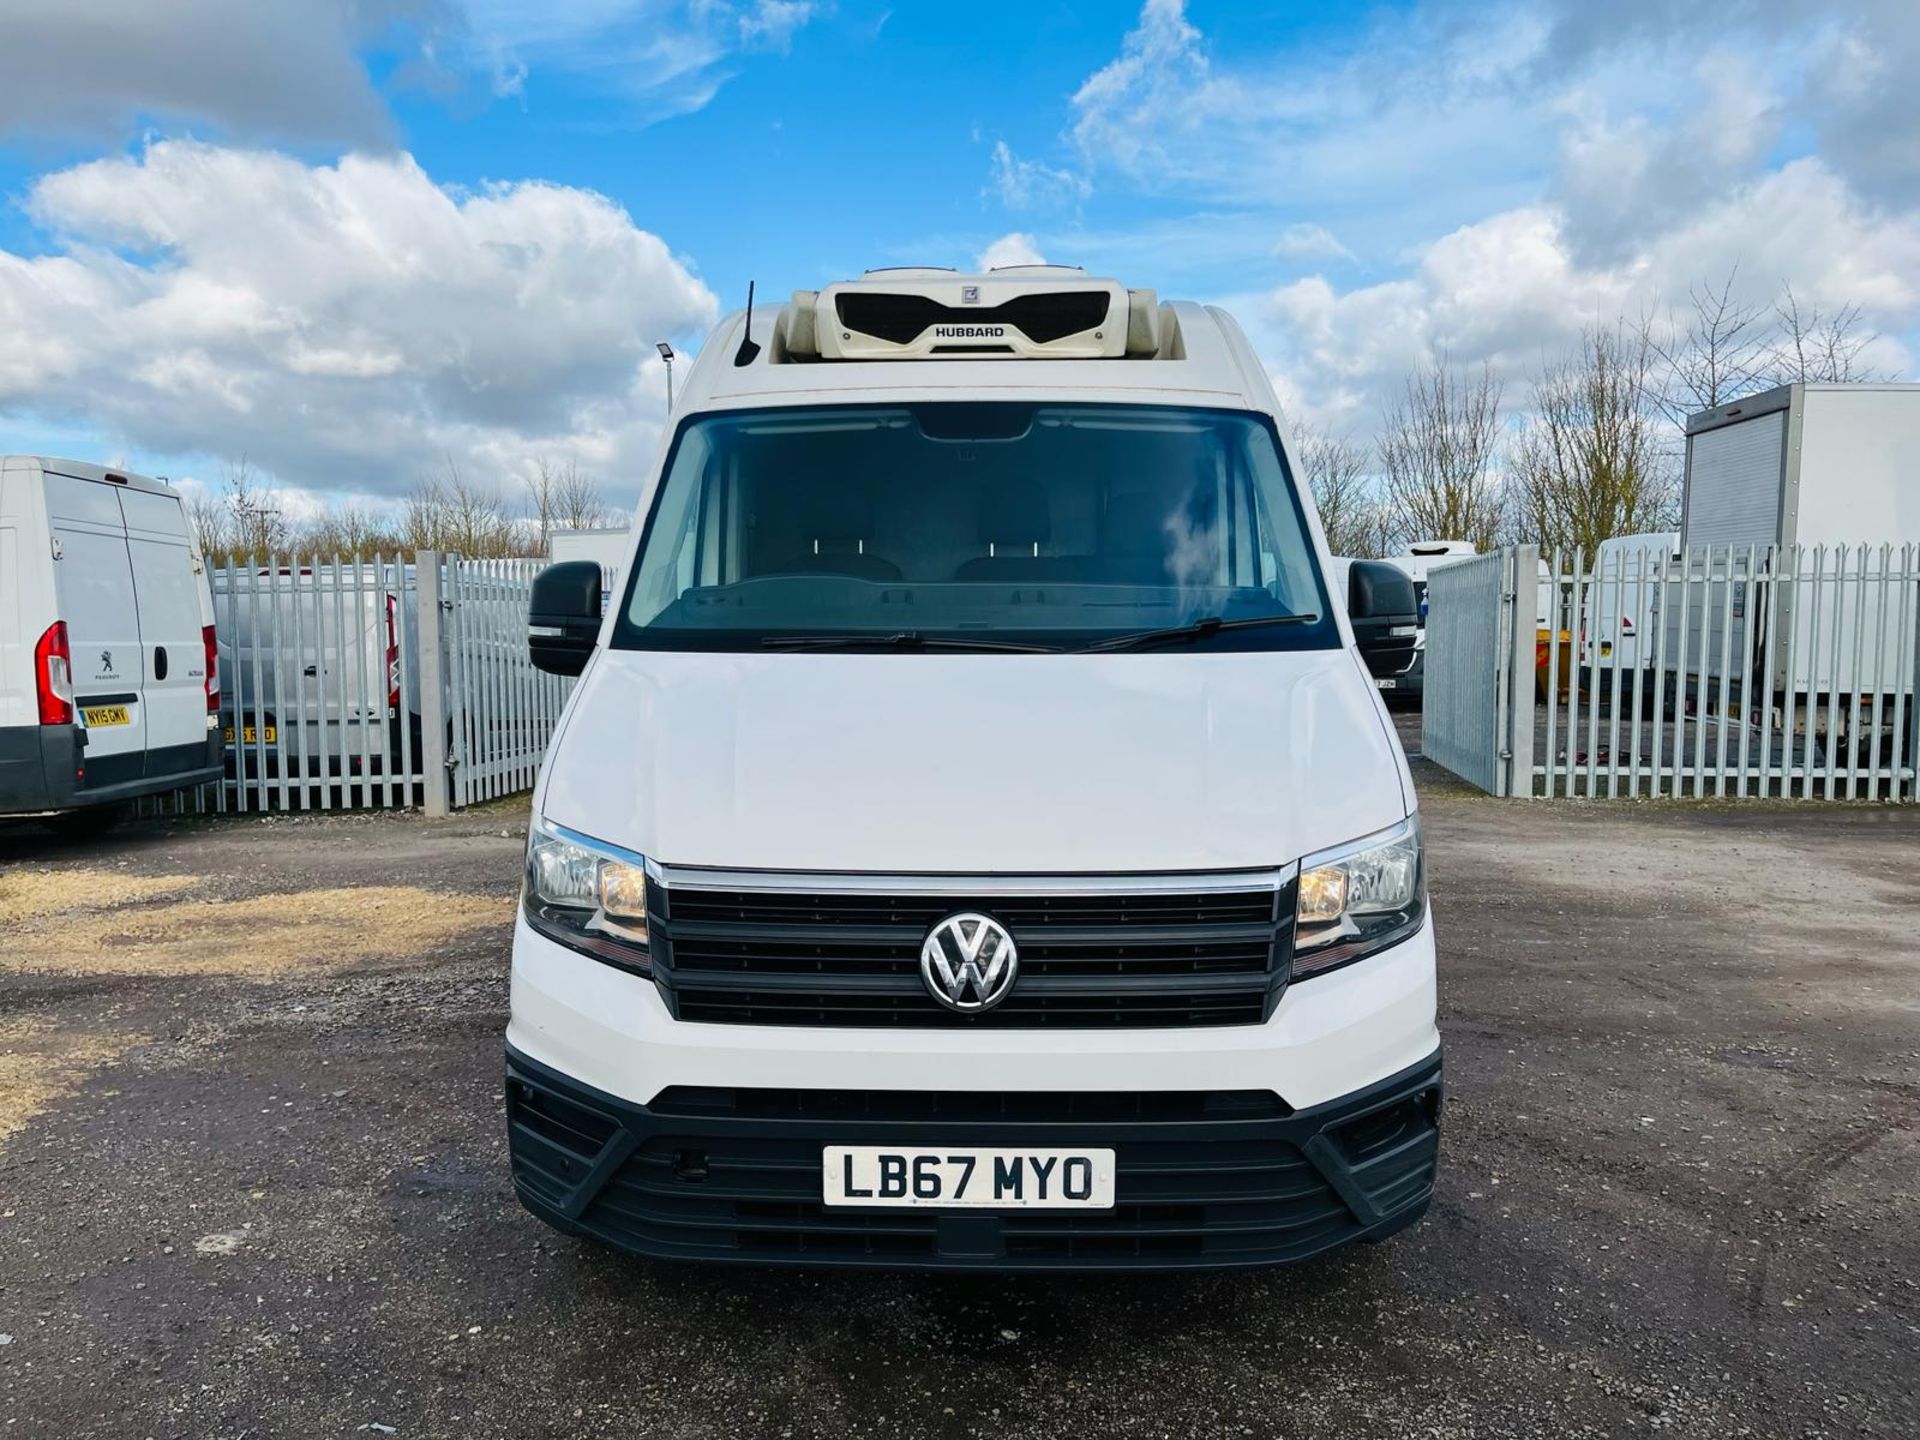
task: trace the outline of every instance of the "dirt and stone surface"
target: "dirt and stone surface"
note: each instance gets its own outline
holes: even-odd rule
[[[150,822],[59,849],[30,829],[0,831],[0,1436],[1287,1436],[1920,1436],[1920,812],[1755,805],[1711,808],[1492,802],[1420,767],[1442,957],[1449,1096],[1441,1185],[1428,1220],[1395,1241],[1289,1271],[1208,1277],[996,1279],[684,1268],[643,1263],[553,1234],[518,1208],[508,1183],[499,1091],[508,945],[525,812],[507,807],[439,823],[403,816]]]

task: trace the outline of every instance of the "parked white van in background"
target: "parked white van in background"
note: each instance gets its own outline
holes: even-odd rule
[[[64,828],[82,829],[109,821],[127,799],[218,780],[222,761],[213,612],[207,582],[177,493],[158,481],[81,462],[8,455],[0,460],[0,814],[60,816]]]
[[[1608,686],[1616,668],[1624,678],[1637,669],[1652,671],[1662,608],[1661,576],[1681,574],[1680,538],[1678,532],[1650,532],[1612,537],[1600,542],[1594,549],[1592,579],[1584,593],[1579,638],[1579,658],[1583,686],[1599,679]]]
[[[1413,622],[1412,586],[1390,566],[1356,561],[1348,606],[1329,593],[1327,549],[1260,361],[1226,313],[1044,266],[973,276],[926,270],[879,272],[721,323],[692,366],[658,470],[648,478],[618,600],[603,617],[597,564],[556,564],[535,583],[529,634],[536,663],[579,676],[538,785],[513,955],[507,1093],[513,1177],[524,1204],[557,1227],[655,1257],[957,1269],[1200,1268],[1288,1263],[1411,1225],[1432,1195],[1442,1105],[1433,941],[1414,788],[1354,634]]]

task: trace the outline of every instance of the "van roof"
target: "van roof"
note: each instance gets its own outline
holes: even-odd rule
[[[121,485],[129,489],[178,498],[178,492],[163,481],[121,468],[103,466],[90,462],[54,457],[31,455],[8,455],[0,458],[0,470],[37,470],[47,474],[102,483]]]
[[[1088,279],[1068,267],[1019,267],[976,276],[926,269],[869,272],[859,280],[798,293],[787,304],[755,304],[749,321],[745,309],[726,315],[709,336],[680,388],[679,411],[874,400],[1007,399],[1042,395],[1054,399],[1248,408],[1279,412],[1269,379],[1239,327],[1224,310],[1188,302],[1159,302],[1153,291],[1128,290],[1114,281]],[[936,332],[1025,296],[1055,301],[1097,293],[1105,319],[1069,337],[1037,328],[1031,337],[1019,330],[1021,311],[990,347],[942,343]],[[895,340],[852,333],[823,343],[813,331],[844,314],[838,296],[900,303],[882,325]],[[963,289],[975,298],[957,308],[952,303]],[[902,340],[913,324],[923,321],[922,330]]]

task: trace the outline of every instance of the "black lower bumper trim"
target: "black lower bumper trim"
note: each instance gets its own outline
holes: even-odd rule
[[[1021,1096],[1003,1118],[929,1118],[925,1095],[902,1092],[791,1092],[700,1090],[694,1106],[663,1096],[649,1108],[585,1087],[509,1049],[506,1093],[510,1153],[516,1191],[529,1210],[558,1227],[644,1256],[752,1263],[1010,1271],[1212,1269],[1297,1263],[1351,1242],[1380,1239],[1418,1220],[1430,1202],[1437,1160],[1442,1081],[1440,1055],[1342,1099],[1305,1110],[1248,1106],[1245,1091],[1187,1097],[1175,1118],[1138,1096]],[[1116,1150],[1116,1204],[1107,1211],[848,1209],[823,1205],[820,1152],[826,1144],[877,1144],[916,1148],[980,1146],[1099,1147]],[[768,1096],[808,1096],[791,1108],[768,1103]]]
[[[222,736],[214,730],[201,742],[89,760],[82,730],[76,726],[36,726],[0,727],[0,815],[38,815],[124,802],[140,797],[216,783],[222,778]]]

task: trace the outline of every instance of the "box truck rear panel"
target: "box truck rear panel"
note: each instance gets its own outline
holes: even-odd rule
[[[1691,436],[1684,536],[1689,547],[1751,544],[1763,548],[1777,542],[1784,479],[1787,413],[1784,409]]]

